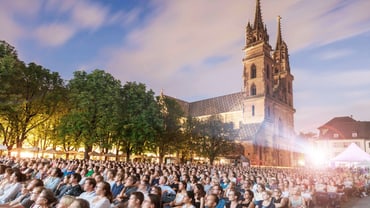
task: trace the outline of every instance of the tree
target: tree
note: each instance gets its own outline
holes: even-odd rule
[[[58,73],[50,71],[35,63],[31,63],[26,66],[23,62],[19,61],[16,55],[14,48],[8,45],[4,46],[2,41],[0,49],[0,116],[0,121],[3,127],[2,132],[4,139],[3,143],[10,149],[15,145],[20,148],[30,132],[53,116],[60,103],[60,95],[64,88],[63,82]]]
[[[61,133],[60,136],[72,144],[78,146],[78,143],[73,141],[80,141],[83,145],[85,149],[85,158],[89,158],[88,153],[92,151],[92,149],[95,144],[99,146],[101,151],[106,152],[112,147],[112,137],[118,114],[118,107],[120,96],[121,83],[110,74],[98,69],[89,74],[83,71],[78,71],[74,72],[74,78],[68,83],[69,97],[69,112],[63,117],[59,128]]]
[[[120,123],[116,132],[120,132],[122,139],[118,140],[119,146],[123,147],[124,152],[126,152],[126,160],[129,161],[131,153],[142,153],[146,144],[152,143],[158,137],[160,129],[162,128],[163,123],[159,106],[157,103],[152,90],[146,90],[146,86],[142,83],[128,82],[123,86],[120,110],[121,109],[120,117],[121,115]]]
[[[181,123],[181,118],[183,117],[184,113],[182,110],[180,105],[174,99],[164,96],[162,92],[161,94],[157,99],[161,110],[161,114],[163,121],[163,127],[159,134],[158,138],[154,142],[155,146],[158,150],[159,158],[159,162],[162,163],[165,155],[171,153],[175,152],[180,149],[181,149],[181,145],[184,141],[183,130],[183,126]]]
[[[216,116],[212,116],[207,119],[202,121],[196,126],[195,131],[197,135],[197,139],[196,144],[197,142],[199,148],[197,153],[202,156],[206,157],[210,160],[210,164],[214,164],[213,163],[216,157],[229,154],[233,150],[234,144],[233,140],[236,138],[236,132],[233,128],[233,123],[223,123],[220,117]]]
[[[199,130],[200,120],[194,117],[188,116],[184,121],[183,137],[183,142],[179,144],[181,146],[177,149],[179,150],[179,155],[181,155],[181,162],[184,163],[188,160],[191,160],[194,153],[196,152],[200,152],[200,150],[198,142],[198,136]]]

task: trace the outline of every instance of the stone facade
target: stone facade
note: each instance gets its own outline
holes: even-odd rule
[[[204,118],[214,115],[221,115],[225,122],[233,122],[236,129],[240,131],[237,140],[244,148],[244,156],[250,159],[251,163],[255,165],[278,166],[291,166],[296,164],[292,146],[295,135],[294,130],[294,116],[295,110],[293,106],[293,76],[290,71],[288,48],[281,35],[280,17],[278,17],[278,29],[276,46],[274,51],[269,43],[269,36],[262,20],[260,1],[256,0],[256,4],[255,19],[252,25],[249,21],[246,28],[246,36],[244,50],[245,55],[242,61],[243,65],[243,90],[240,92],[194,102],[189,102],[178,100],[187,115],[199,118]]]

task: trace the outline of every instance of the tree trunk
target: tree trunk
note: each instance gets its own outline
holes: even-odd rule
[[[90,159],[90,155],[89,154],[92,150],[92,146],[86,145],[85,146],[84,159]]]
[[[130,155],[131,151],[129,147],[127,147],[126,150],[126,162],[130,162]]]

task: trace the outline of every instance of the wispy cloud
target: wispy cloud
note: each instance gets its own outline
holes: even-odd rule
[[[353,50],[345,49],[339,49],[337,50],[325,51],[322,53],[318,55],[319,59],[324,60],[331,60],[340,58],[345,57],[349,55],[353,54],[354,51]]]
[[[242,57],[241,50],[243,46],[243,28],[246,23],[245,15],[242,11],[246,9],[237,4],[232,4],[226,8],[221,1],[215,1],[211,4],[201,1],[190,1],[174,2],[168,1],[166,5],[161,5],[158,11],[154,13],[145,27],[141,27],[129,34],[125,40],[122,48],[112,50],[107,69],[123,80],[143,80],[156,90],[163,88],[169,92],[179,90],[175,93],[184,97],[215,94],[215,90],[208,90],[213,87],[216,73],[223,73],[222,77],[231,76],[241,77],[241,71],[242,65],[240,61]],[[231,58],[223,61],[228,63],[226,66],[221,60],[218,65],[208,69],[207,60],[214,56]],[[241,89],[240,83],[230,83],[231,88],[226,86],[223,91],[236,91]],[[188,73],[184,68],[191,68],[192,73]],[[169,87],[176,85],[176,89]],[[122,66],[131,66],[128,69]],[[221,65],[226,67],[221,69]]]
[[[67,41],[73,36],[76,31],[72,26],[64,24],[49,24],[51,25],[47,25],[41,26],[36,29],[34,34],[36,39],[40,40],[41,41],[43,45],[50,46],[59,46],[63,44]]]
[[[26,33],[26,26],[16,20],[18,19],[22,20],[22,18],[27,19],[31,18],[37,14],[41,6],[41,2],[37,0],[33,1],[20,1],[14,0],[16,1],[2,1],[0,8],[0,25],[2,29],[0,31],[0,39],[5,40],[9,42],[14,45],[17,45],[18,41],[24,37]]]
[[[242,64],[245,28],[248,21],[254,21],[255,0],[240,0],[226,1],[222,0],[150,1],[149,11],[134,6],[129,10],[113,8],[104,1],[82,0],[63,0],[33,1],[13,0],[2,2],[0,9],[0,26],[7,30],[0,30],[0,38],[16,43],[20,40],[32,40],[46,48],[57,48],[62,50],[64,45],[73,41],[84,40],[83,34],[88,31],[92,37],[95,33],[104,34],[104,29],[114,29],[115,34],[108,34],[122,39],[114,39],[109,46],[104,37],[91,39],[104,41],[91,42],[99,52],[82,63],[73,63],[73,66],[83,66],[87,69],[100,67],[111,73],[122,81],[136,81],[144,83],[156,92],[163,88],[166,94],[190,101],[232,93],[242,89]],[[276,16],[282,16],[282,27],[283,39],[287,42],[292,61],[296,53],[311,49],[324,48],[325,45],[349,39],[370,31],[370,1],[362,0],[343,1],[333,0],[315,0],[307,1],[285,0],[283,1],[261,1],[263,19],[267,26],[271,45],[275,46],[276,32]],[[296,124],[299,129],[310,129],[323,123],[322,117],[329,118],[344,114],[350,114],[364,116],[369,114],[357,112],[366,112],[370,101],[360,97],[369,97],[368,69],[358,69],[350,68],[337,71],[320,68],[311,69],[297,63],[297,67],[292,67],[292,72],[295,77],[294,84],[296,112]],[[342,47],[337,50],[328,49],[316,55],[317,66],[323,60],[327,63],[352,55],[356,50],[348,47]]]
[[[295,1],[296,3],[289,10],[285,10],[284,16],[286,20],[284,23],[285,32],[289,47],[292,52],[303,49],[307,47],[312,47],[324,45],[360,34],[370,30],[370,13],[366,12],[370,5],[370,1],[357,0],[351,1],[344,1],[340,2],[336,0],[329,0],[325,1]]]
[[[320,125],[334,117],[344,115],[346,116],[353,115],[355,119],[360,119],[364,120],[369,119],[370,115],[368,112],[370,101],[368,98],[370,97],[370,84],[368,80],[370,76],[370,70],[366,69],[352,69],[334,72],[322,72],[310,73],[310,70],[303,70],[301,69],[295,72],[295,83],[299,85],[294,92],[295,108],[298,110],[295,116],[296,122],[296,129],[307,131],[316,131]]]
[[[108,18],[109,9],[103,6],[96,4],[90,2],[78,1],[73,8],[71,12],[72,14],[72,21],[78,26],[85,28],[94,29],[98,28],[102,26],[104,22],[106,22]]]

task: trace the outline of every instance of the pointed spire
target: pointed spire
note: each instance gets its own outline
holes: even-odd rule
[[[263,31],[264,27],[263,25],[264,25],[263,23],[261,11],[260,4],[260,0],[256,0],[256,10],[255,14],[254,27],[253,29],[257,29]]]
[[[278,50],[283,43],[281,32],[281,17],[279,16],[277,17],[278,23],[278,28],[277,35],[276,46],[275,50]]]

